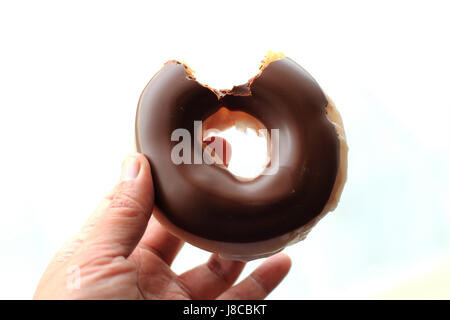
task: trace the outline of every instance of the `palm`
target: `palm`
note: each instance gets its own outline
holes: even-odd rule
[[[236,286],[230,289],[240,274],[245,265],[243,262],[223,260],[214,253],[207,262],[180,275],[172,271],[170,266],[182,246],[182,242],[167,232],[159,223],[152,219],[144,236],[128,260],[133,262],[135,269],[136,284],[141,298],[146,299],[236,299],[240,298],[255,299],[260,299],[265,297],[281,279],[290,266],[286,257],[284,265],[268,264],[260,268],[248,278]]]
[[[184,243],[167,232],[156,220],[152,218],[144,235],[129,257],[120,256],[110,257],[102,256],[96,259],[90,259],[86,256],[81,257],[76,254],[64,262],[66,268],[59,268],[57,261],[51,264],[43,278],[50,283],[54,279],[64,278],[55,275],[70,266],[72,258],[81,262],[81,290],[70,290],[60,296],[72,299],[162,299],[166,300],[181,299],[262,299],[277,285],[288,271],[290,265],[288,256],[279,255],[265,262],[247,278],[235,286],[231,287],[238,277],[245,265],[243,262],[224,260],[213,254],[207,262],[180,275],[171,270],[170,266]],[[45,297],[49,292],[44,291],[34,297],[38,298]],[[50,290],[54,287],[61,287],[62,284],[47,285]],[[60,255],[73,250],[69,245]]]
[[[81,231],[58,252],[46,270],[33,297],[41,299],[67,298],[72,299],[256,299],[263,299],[283,279],[290,267],[290,260],[286,255],[278,254],[268,259],[248,277],[238,284],[232,287],[244,267],[244,262],[224,260],[213,254],[207,262],[180,275],[174,273],[169,267],[184,243],[166,231],[151,214],[153,210],[158,210],[153,204],[153,188],[149,163],[143,155],[135,155],[124,161],[123,179],[100,204]]]

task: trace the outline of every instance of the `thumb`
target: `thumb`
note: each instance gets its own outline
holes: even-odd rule
[[[145,156],[141,154],[134,154],[127,157],[122,164],[122,171],[120,181],[106,197],[102,201],[85,226],[86,243],[90,249],[95,250],[96,255],[114,256],[112,257],[121,256],[128,257],[132,252],[138,243],[144,233],[153,209],[154,195],[150,166]]]

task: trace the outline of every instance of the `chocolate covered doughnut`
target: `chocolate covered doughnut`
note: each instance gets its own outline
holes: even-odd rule
[[[291,59],[279,54],[272,54],[267,57],[256,76],[246,83],[229,90],[215,90],[196,81],[188,67],[178,61],[168,61],[151,80],[142,93],[138,107],[136,121],[136,149],[147,156],[151,164],[155,188],[155,202],[159,210],[155,214],[158,220],[177,236],[201,248],[218,253],[227,258],[247,260],[269,255],[279,251],[289,244],[303,239],[315,223],[336,206],[346,178],[347,148],[341,119],[335,107],[309,73]],[[263,125],[268,131],[277,133],[276,139],[269,134],[269,139],[276,140],[276,150],[270,150],[270,165],[257,177],[250,180],[240,179],[226,169],[225,152],[215,157],[225,161],[221,166],[218,160],[211,163],[203,162],[206,145],[194,125],[206,120],[221,110],[238,118],[246,114],[258,120],[258,127]],[[181,157],[186,161],[179,163],[173,160],[174,149],[180,141],[173,138],[175,132],[190,133],[189,150],[183,150]],[[223,120],[218,126],[227,127],[234,123]],[[226,148],[228,142],[220,140]]]

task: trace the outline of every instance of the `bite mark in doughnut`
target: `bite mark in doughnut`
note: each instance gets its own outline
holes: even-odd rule
[[[147,156],[151,164],[155,188],[155,199],[158,210],[154,215],[173,234],[201,248],[218,253],[227,258],[249,260],[273,254],[281,250],[287,245],[303,239],[313,226],[329,211],[336,207],[346,178],[347,147],[341,118],[333,104],[309,73],[289,58],[281,54],[271,54],[266,59],[257,75],[246,83],[229,90],[216,90],[197,82],[188,66],[176,61],[169,61],[152,79],[142,93],[137,112],[136,123],[136,149]],[[279,129],[279,147],[277,151],[279,166],[275,174],[267,175],[263,174],[250,181],[242,181],[226,170],[226,166],[203,164],[174,164],[171,160],[171,150],[177,142],[170,141],[172,132],[181,127],[192,135],[192,157],[205,149],[203,136],[197,139],[193,121],[204,121],[203,126],[211,127],[208,118],[222,111],[228,121],[237,121],[246,114],[259,121],[251,124],[257,128]],[[215,126],[227,127],[231,124],[216,118]],[[225,152],[218,156],[228,164]],[[230,113],[235,113],[236,117],[229,117]]]

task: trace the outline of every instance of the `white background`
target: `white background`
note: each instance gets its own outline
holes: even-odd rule
[[[450,128],[449,76],[450,72],[449,9],[445,2],[423,1],[354,2],[332,1],[223,1],[17,1],[0,1],[0,262],[0,298],[31,298],[41,275],[56,250],[78,230],[99,201],[117,180],[123,156],[132,151],[135,110],[140,93],[153,74],[169,59],[185,60],[195,71],[198,80],[218,88],[230,88],[253,76],[267,50],[282,51],[305,67],[335,101],[342,114],[350,145],[348,181],[339,207],[320,222],[305,241],[285,250],[293,259],[292,270],[285,281],[269,297],[273,299],[329,298],[356,298],[375,297],[384,290],[439,265],[448,258],[450,246]],[[179,272],[204,261],[209,254],[187,245],[175,262],[174,269]],[[251,262],[243,274],[247,274],[258,264]]]

